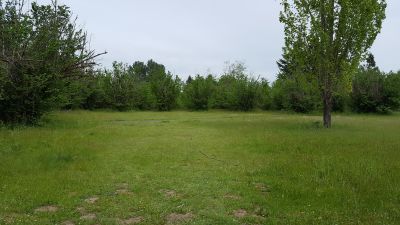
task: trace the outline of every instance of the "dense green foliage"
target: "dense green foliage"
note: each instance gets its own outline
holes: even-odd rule
[[[156,108],[161,111],[167,111],[172,109],[176,106],[177,102],[181,89],[181,81],[177,76],[173,77],[173,75],[169,72],[165,73],[165,67],[162,65],[152,62],[154,61],[149,61],[147,68],[148,68],[148,77],[150,85],[155,97],[156,101]]]
[[[269,84],[265,79],[257,80],[248,75],[243,64],[239,63],[229,65],[225,73],[219,78],[209,75],[205,77],[198,75],[195,78],[189,77],[186,83],[181,82],[179,78],[166,71],[164,66],[151,60],[146,63],[140,62],[136,62],[131,65],[114,62],[112,70],[97,71],[93,73],[80,82],[80,91],[72,92],[74,96],[69,100],[72,102],[69,106],[74,105],[86,109],[103,109],[108,108],[121,111],[132,110],[153,110],[166,111],[178,108],[186,108],[192,110],[225,109],[247,111],[257,108],[269,109],[271,105],[270,90]],[[75,89],[74,84],[70,88]],[[81,100],[80,104],[77,102]]]
[[[394,73],[395,72],[385,73],[380,71],[375,62],[373,54],[370,53],[366,58],[364,64],[358,68],[352,78],[352,86],[350,90],[338,89],[333,94],[332,110],[339,112],[350,110],[361,113],[387,113],[399,110],[400,94],[400,87],[399,80],[400,72]],[[322,103],[320,100],[320,93],[317,86],[314,81],[306,76],[294,76],[291,69],[296,67],[286,61],[285,57],[277,62],[280,70],[277,80],[273,83],[272,90],[272,94],[273,108],[277,110],[285,110],[297,112],[309,112],[322,110]]]
[[[271,105],[271,89],[268,82],[264,79],[258,80],[247,73],[243,63],[228,64],[226,70],[219,78],[214,78],[211,74],[205,78],[198,75],[195,78],[189,77],[184,87],[182,95],[184,107],[194,110],[219,109],[224,109],[246,111],[252,110],[256,108],[265,109],[270,109]]]
[[[34,2],[29,10],[24,10],[23,0],[0,1],[0,122],[13,124],[17,123],[34,124],[44,113],[54,109],[111,109],[120,111],[135,110],[151,110],[166,111],[179,108],[195,110],[222,109],[248,111],[255,109],[291,111],[305,113],[324,110],[327,102],[319,100],[326,94],[323,90],[328,90],[321,86],[321,80],[327,79],[335,85],[329,87],[329,110],[342,111],[350,109],[356,112],[372,112],[385,113],[398,110],[400,103],[399,96],[400,88],[399,73],[383,73],[377,67],[372,54],[367,57],[367,65],[354,69],[363,57],[363,52],[369,47],[380,28],[381,21],[384,17],[385,1],[374,1],[370,4],[361,4],[360,9],[366,10],[375,5],[371,12],[362,12],[370,17],[366,19],[360,18],[359,22],[375,28],[369,32],[353,28],[348,24],[340,24],[336,19],[349,17],[354,22],[348,7],[353,4],[350,0],[344,1],[352,4],[343,6],[341,10],[328,7],[321,9],[314,5],[307,9],[302,1],[294,8],[290,7],[289,1],[283,1],[284,9],[280,19],[286,26],[286,42],[282,59],[278,61],[279,73],[276,81],[271,84],[265,79],[258,79],[247,72],[245,65],[241,63],[228,64],[224,72],[219,75],[213,75],[189,77],[186,83],[166,70],[165,66],[152,60],[146,62],[136,62],[131,65],[115,61],[111,69],[94,69],[96,55],[87,46],[86,34],[82,29],[78,29],[67,6],[58,6],[55,0],[51,5],[39,5]],[[340,49],[344,54],[349,53],[347,58],[338,59],[336,67],[322,68],[330,63],[317,61],[324,56],[323,50],[327,40],[323,39],[320,43],[313,39],[317,34],[311,32],[327,33],[316,19],[309,28],[302,26],[310,23],[298,19],[321,13],[343,27],[336,27],[334,31],[347,40],[352,32],[361,31],[357,35],[368,33],[366,40],[361,37],[357,40],[349,39],[351,45],[361,44],[353,49]],[[329,71],[334,68],[338,69],[339,74],[321,74],[321,71]],[[335,38],[333,47],[341,48],[342,43]],[[354,82],[347,86],[340,83],[343,79]],[[295,23],[306,30],[295,31]],[[305,39],[309,43],[314,43],[315,47],[306,45]],[[304,11],[310,14],[291,14],[291,12],[299,13]],[[370,24],[372,19],[378,24]],[[334,4],[345,4],[330,1]],[[321,79],[315,79],[316,74]]]
[[[217,82],[211,74],[205,78],[199,75],[198,74],[195,78],[189,77],[184,87],[182,95],[183,101],[184,106],[192,110],[206,110],[210,108],[212,103],[212,99],[216,92]]]
[[[382,72],[378,69],[368,69],[361,67],[357,71],[353,79],[351,92],[349,94],[343,93],[336,93],[333,98],[333,111],[342,112],[348,110],[360,113],[387,113],[399,110],[400,100],[400,72],[394,73],[395,72],[386,73]],[[279,79],[272,85],[272,92],[273,108],[277,110],[282,110],[298,112],[309,112],[322,110],[322,106],[320,101],[320,97],[315,90],[315,86],[305,83],[297,83],[296,80],[288,79]]]
[[[370,0],[366,1],[352,0],[311,0],[307,1],[299,0],[283,0],[281,3],[283,7],[280,16],[280,22],[284,24],[285,41],[285,45],[283,49],[291,73],[295,76],[302,76],[313,81],[321,94],[323,109],[323,118],[324,126],[328,128],[331,127],[331,112],[333,108],[333,99],[336,92],[341,92],[351,85],[351,78],[358,67],[362,58],[367,52],[374,42],[382,27],[383,20],[385,19],[386,0]]]
[[[87,109],[108,108],[121,111],[132,110],[151,110],[149,109],[164,111],[169,110],[176,107],[178,98],[181,90],[181,83],[180,79],[171,75],[171,73],[165,71],[165,67],[151,60],[146,63],[140,62],[136,62],[132,65],[128,65],[121,63],[114,62],[112,70],[97,71],[90,76],[89,85],[90,93],[84,101],[82,106]]]
[[[347,115],[333,116],[336,126],[328,131],[322,129],[319,116],[264,112],[245,113],[235,112],[171,112],[164,113],[150,112],[101,112],[74,111],[53,113],[46,117],[46,122],[42,127],[14,129],[0,129],[0,224],[42,225],[73,224],[91,225],[95,224],[116,225],[124,224],[127,219],[142,217],[141,225],[168,224],[169,215],[192,213],[191,221],[181,224],[216,225],[261,224],[266,225],[333,225],[374,225],[378,224],[398,225],[400,218],[399,197],[400,193],[399,152],[400,115],[381,116],[371,115]],[[57,212],[40,212],[36,210],[44,205],[57,207]],[[235,212],[241,209],[248,213],[242,217],[236,217]],[[98,198],[97,202],[84,201],[94,197]],[[85,215],[95,214],[94,219],[90,220]]]
[[[389,113],[387,112],[398,110],[400,105],[400,71],[396,73],[391,72],[387,74],[380,72],[378,68],[366,69],[368,68],[361,68],[355,76],[353,82],[353,87],[351,95],[351,103],[352,109],[356,112],[366,112]]]
[[[228,65],[224,74],[219,78],[216,90],[214,102],[214,107],[222,109],[238,110],[247,111],[254,109],[260,96],[259,97],[260,82],[251,77],[245,73],[246,69],[244,65],[240,63]]]
[[[0,121],[8,123],[34,123],[45,112],[67,104],[68,99],[65,94],[65,90],[73,87],[72,83],[85,73],[92,67],[95,56],[87,47],[86,33],[82,30],[77,28],[72,18],[72,14],[68,7],[58,5],[54,2],[50,5],[39,5],[33,1],[30,10],[24,11],[23,1],[6,1],[0,0]]]
[[[279,79],[272,85],[272,94],[273,108],[277,110],[284,110],[304,113],[313,111],[319,109],[320,105],[320,98],[317,88],[313,85],[303,80],[297,79]]]

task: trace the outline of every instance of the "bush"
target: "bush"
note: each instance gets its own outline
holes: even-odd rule
[[[0,0],[0,47],[0,94],[0,121],[12,124],[16,123],[33,124],[46,112],[52,109],[61,107],[68,103],[72,107],[78,105],[71,93],[77,90],[76,80],[85,75],[87,70],[93,66],[94,53],[86,48],[87,44],[86,33],[78,28],[72,19],[72,14],[67,6],[49,5],[39,5],[34,2],[31,6],[31,10],[20,12],[21,1],[8,1],[4,2]]]
[[[344,112],[347,110],[349,102],[349,97],[347,93],[335,93],[333,96],[333,102],[332,111],[337,112]]]
[[[319,108],[320,102],[319,92],[315,85],[306,82],[306,81],[291,79],[282,79],[284,78],[276,80],[272,87],[272,107],[277,110],[285,110],[297,112],[304,113],[310,112]]]
[[[194,110],[207,110],[210,108],[211,100],[212,96],[214,95],[216,82],[210,74],[206,79],[198,75],[193,79],[189,79],[183,90],[182,97],[184,106],[189,109]]]
[[[356,112],[360,112],[367,113],[371,112],[374,113],[388,113],[392,111],[398,110],[400,106],[400,72],[394,73],[393,72],[386,74],[382,72],[377,68],[363,68],[365,67],[359,69],[354,78],[353,82],[353,86],[351,96],[352,109]]]
[[[267,110],[271,109],[272,105],[272,91],[268,81],[264,79],[262,79],[258,89],[259,93],[257,94],[258,104],[258,108],[265,110]]]
[[[392,72],[386,75],[384,83],[384,100],[385,104],[389,109],[393,111],[398,110],[400,109],[400,72],[399,70],[396,74]]]
[[[110,98],[108,94],[111,87],[111,82],[112,78],[110,75],[106,76],[102,73],[102,72],[99,71],[92,73],[88,80],[89,85],[88,83],[89,94],[86,99],[83,100],[82,104],[82,108],[91,110],[96,109],[112,108],[111,106],[111,102]]]
[[[85,108],[84,104],[85,102],[89,97],[92,93],[91,86],[90,88],[91,82],[92,82],[90,76],[86,76],[81,78],[76,79],[72,78],[73,79],[66,79],[64,85],[65,93],[66,94],[62,95],[63,99],[61,99],[63,105],[62,109],[69,109],[67,110]]]
[[[141,62],[136,62],[132,65],[114,62],[112,70],[98,71],[92,75],[89,84],[87,97],[82,104],[86,109],[107,108],[112,108],[120,111],[133,110],[147,110],[154,109],[163,111],[170,110],[176,106],[177,99],[180,93],[181,87],[181,82],[177,77],[173,78],[172,74],[166,73],[163,65],[155,63],[154,61],[150,60],[147,65]]]
[[[259,101],[258,97],[259,91],[260,86],[258,81],[246,74],[246,69],[242,63],[229,64],[224,75],[222,75],[217,84],[213,102],[213,107],[223,109],[237,110],[248,111],[254,109]]]

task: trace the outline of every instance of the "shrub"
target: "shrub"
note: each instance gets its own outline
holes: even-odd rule
[[[258,81],[246,74],[246,70],[245,66],[241,63],[232,64],[227,66],[226,72],[222,75],[217,84],[213,102],[213,107],[217,108],[226,109],[248,111],[253,109],[257,106],[258,100],[258,95],[260,86]]]
[[[303,113],[306,113],[318,109],[320,102],[319,92],[317,88],[312,84],[305,81],[298,80],[292,79],[279,79],[272,85],[272,107],[277,110],[285,110]]]
[[[0,121],[7,123],[15,123],[34,124],[45,112],[69,104],[72,108],[77,102],[72,102],[70,96],[71,91],[76,91],[76,86],[74,81],[85,75],[87,70],[93,66],[94,52],[87,49],[87,40],[85,32],[77,27],[72,19],[72,14],[67,6],[51,5],[39,5],[33,1],[30,11],[20,11],[21,1],[8,1],[4,2],[0,0],[0,46],[0,83]]]
[[[258,102],[258,106],[260,109],[267,110],[271,109],[272,105],[272,91],[268,81],[264,79],[262,79],[259,85],[258,91],[259,91],[258,95],[257,96]]]
[[[183,103],[186,108],[193,110],[208,110],[211,103],[211,99],[214,94],[215,90],[215,84],[216,82],[210,74],[206,79],[198,75],[194,79],[190,78],[184,88],[182,93]]]
[[[384,83],[384,103],[389,109],[393,111],[398,110],[400,109],[400,70],[396,73],[390,72],[390,73],[386,75]]]
[[[352,109],[357,112],[367,112],[388,113],[389,107],[385,103],[384,98],[385,100],[384,91],[385,77],[377,68],[371,69],[360,68],[356,74],[353,80],[352,90],[351,97]]]

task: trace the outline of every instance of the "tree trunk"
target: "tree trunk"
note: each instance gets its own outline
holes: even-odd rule
[[[330,128],[331,126],[331,120],[332,102],[332,95],[330,92],[326,91],[325,91],[323,95],[323,119],[324,127],[326,128]]]

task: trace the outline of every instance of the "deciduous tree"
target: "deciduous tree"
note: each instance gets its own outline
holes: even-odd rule
[[[350,89],[351,76],[359,66],[361,60],[367,51],[372,45],[377,36],[381,32],[382,23],[385,18],[386,0],[282,0],[283,9],[280,16],[280,22],[284,24],[285,28],[285,45],[283,49],[284,55],[288,55],[298,68],[292,72],[299,76],[309,76],[312,80],[316,80],[323,100],[323,118],[324,126],[328,128],[331,127],[331,115],[334,93],[344,88]]]
[[[26,10],[24,0],[0,1],[0,117],[0,121],[7,123],[24,123],[31,124],[36,122],[43,113],[56,107],[62,106],[63,100],[65,100],[65,81],[71,81],[85,74],[95,64],[94,59],[97,55],[88,48],[88,39],[86,33],[77,26],[70,10],[66,5],[58,5],[56,0],[49,5],[40,5],[33,1],[30,9]]]

